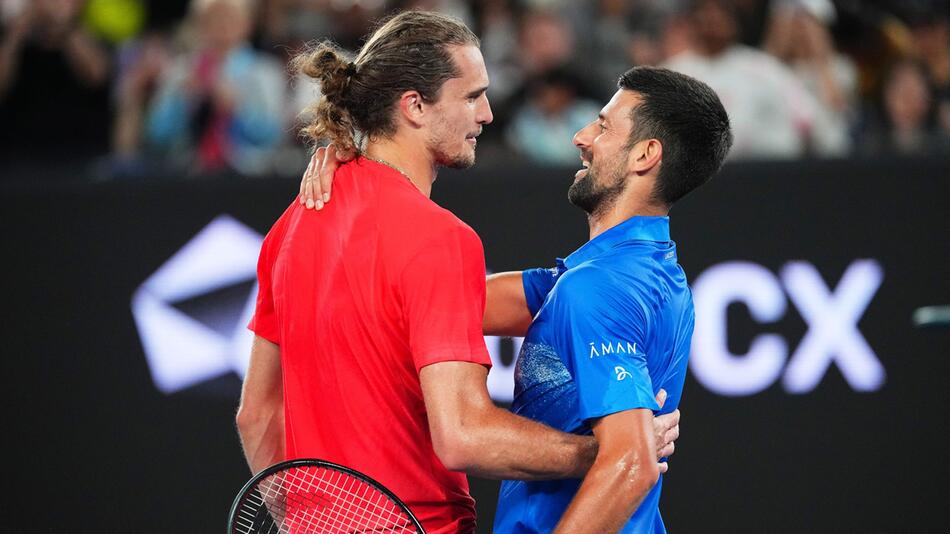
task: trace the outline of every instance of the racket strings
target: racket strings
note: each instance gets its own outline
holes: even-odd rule
[[[235,530],[238,534],[281,534],[344,533],[349,534],[378,532],[395,533],[415,533],[416,529],[409,517],[387,495],[360,479],[335,470],[314,466],[304,466],[279,472],[261,480],[240,505],[236,515]]]

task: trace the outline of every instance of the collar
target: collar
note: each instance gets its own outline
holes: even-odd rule
[[[602,233],[583,245],[563,260],[566,268],[573,268],[597,256],[623,242],[636,240],[643,241],[666,242],[670,241],[669,216],[634,216]]]

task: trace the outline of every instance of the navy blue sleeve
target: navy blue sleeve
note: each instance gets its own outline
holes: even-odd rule
[[[532,316],[535,316],[541,307],[548,294],[554,286],[562,270],[559,260],[559,266],[554,268],[541,268],[529,269],[522,271],[522,280],[528,308]]]
[[[659,409],[655,399],[645,351],[649,326],[650,308],[647,295],[630,287],[616,287],[617,282],[607,273],[594,267],[579,267],[564,274],[551,298],[557,331],[556,348],[575,381],[581,418],[587,420],[626,410],[643,408],[655,411]]]

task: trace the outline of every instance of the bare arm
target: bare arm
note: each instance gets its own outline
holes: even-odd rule
[[[609,533],[618,532],[633,514],[646,495],[657,482],[659,474],[654,458],[655,447],[652,424],[652,413],[645,409],[634,409],[608,415],[598,420],[593,426],[594,433],[600,445],[596,459],[554,532],[578,534],[589,533]]]
[[[32,18],[31,7],[27,6],[26,10],[10,22],[3,37],[0,41],[0,102],[7,89],[13,84],[19,61],[20,52],[23,46],[30,27]]]
[[[487,371],[482,365],[465,362],[441,362],[424,367],[419,375],[427,411],[434,449],[443,464],[450,469],[488,478],[534,480],[581,477],[591,465],[597,452],[597,443],[593,437],[568,434],[516,415],[504,409],[496,407],[490,398],[486,387]]]
[[[76,29],[67,36],[63,49],[71,67],[79,79],[88,86],[95,87],[103,85],[107,80],[109,74],[110,64],[109,56],[90,36],[80,29]]]
[[[522,273],[518,271],[493,274],[487,277],[486,307],[483,320],[483,332],[487,335],[514,336],[524,336],[533,319],[527,304],[522,278]]]
[[[249,367],[244,382],[236,421],[244,453],[252,472],[257,473],[266,467],[284,459],[284,417],[282,383],[279,346],[259,336],[255,336],[252,348]]]

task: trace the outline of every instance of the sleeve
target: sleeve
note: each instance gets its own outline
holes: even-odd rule
[[[444,361],[460,361],[476,363],[490,367],[491,363],[482,332],[482,324],[486,295],[486,270],[482,245],[477,235],[468,227],[454,228],[432,240],[409,260],[398,280],[398,290],[402,298],[404,318],[408,331],[410,348],[417,372],[427,365]]]
[[[258,59],[255,63],[254,69],[239,87],[240,98],[231,126],[231,134],[242,144],[263,147],[271,147],[279,142],[282,134],[281,99],[284,87],[284,80],[282,71],[273,67],[269,61]]]
[[[600,273],[594,268],[582,267],[565,274],[552,298],[557,325],[556,348],[574,379],[579,400],[580,418],[587,420],[630,409],[644,408],[656,411],[660,408],[655,400],[645,349],[649,327],[649,306],[642,292],[625,287],[620,290],[612,285],[608,274]]]
[[[280,341],[280,331],[274,304],[274,298],[272,290],[272,274],[276,251],[279,247],[274,244],[280,240],[279,231],[272,230],[266,237],[262,245],[257,268],[258,290],[255,311],[248,325],[249,329],[259,336],[279,345]]]
[[[551,268],[543,268],[527,269],[522,272],[522,280],[528,307],[532,316],[537,314],[547,296],[556,283],[559,276],[564,270],[563,259],[557,258],[557,267]]]
[[[186,133],[189,112],[189,103],[183,88],[187,75],[187,65],[179,63],[173,67],[168,77],[162,81],[147,116],[144,132],[149,142],[161,146],[172,144],[180,137]]]

